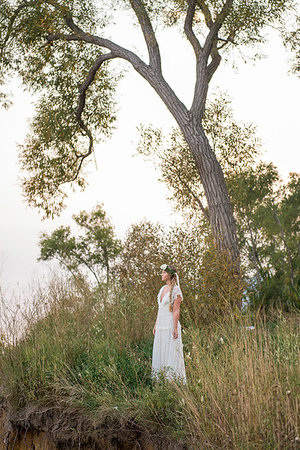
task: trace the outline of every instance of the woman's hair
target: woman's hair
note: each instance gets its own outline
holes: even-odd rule
[[[170,264],[168,264],[168,267],[175,271],[176,273],[172,274],[170,274],[171,285],[169,297],[169,311],[171,312],[173,308],[172,307],[172,301],[171,303],[173,289],[176,284],[177,286],[177,278],[176,276],[177,270],[175,266]]]

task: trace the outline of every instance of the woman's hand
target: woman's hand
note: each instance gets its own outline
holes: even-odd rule
[[[175,329],[174,327],[173,332],[172,334],[174,339],[177,339],[178,337],[178,331],[176,327]]]

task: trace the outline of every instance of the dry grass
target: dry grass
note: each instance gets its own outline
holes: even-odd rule
[[[54,278],[47,286],[37,286],[32,293],[31,302],[20,311],[2,330],[0,345],[0,367],[2,399],[9,405],[11,416],[17,422],[19,411],[55,406],[62,411],[76,410],[71,419],[88,423],[84,431],[90,435],[93,428],[95,436],[112,436],[138,433],[172,442],[176,439],[178,448],[188,445],[191,449],[204,448],[273,449],[296,448],[299,436],[299,313],[295,312],[288,317],[274,310],[272,320],[256,319],[254,329],[246,328],[251,318],[246,315],[207,327],[196,328],[193,324],[183,327],[183,336],[188,385],[163,381],[153,384],[150,375],[153,338],[152,329],[156,312],[155,298],[152,307],[150,301],[113,286],[94,293],[85,283],[78,286],[62,278]],[[74,423],[70,421],[69,426],[64,421],[64,434],[73,433]],[[2,311],[6,307],[2,297]]]

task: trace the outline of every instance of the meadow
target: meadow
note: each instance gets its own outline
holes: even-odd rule
[[[156,312],[156,298],[146,300],[127,288],[112,283],[97,289],[90,289],[87,283],[77,284],[61,275],[55,275],[46,286],[34,287],[30,303],[17,309],[18,314],[2,325],[0,347],[0,398],[13,422],[20,424],[26,415],[27,424],[37,427],[56,415],[57,426],[56,435],[57,442],[73,442],[74,449],[80,433],[82,443],[88,439],[120,439],[130,442],[147,442],[156,448],[183,448],[194,449],[205,448],[272,449],[299,448],[299,311],[285,313],[275,309],[266,316],[247,312],[229,314],[225,319],[200,326],[183,319],[189,315],[183,304],[182,311],[184,353],[188,383],[184,386],[177,380],[169,382],[162,378],[158,383],[151,380],[152,333]]]

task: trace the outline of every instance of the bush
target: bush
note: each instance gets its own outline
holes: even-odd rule
[[[266,273],[261,283],[261,286],[256,286],[248,291],[249,305],[252,311],[256,311],[260,310],[265,313],[270,312],[273,308],[278,309],[288,313],[296,309],[300,310],[300,276],[296,273],[292,282],[285,272],[277,270],[273,275]]]

